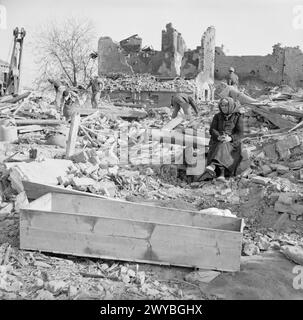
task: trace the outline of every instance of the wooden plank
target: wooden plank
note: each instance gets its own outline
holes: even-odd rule
[[[97,109],[101,113],[107,115],[114,115],[123,118],[143,118],[147,117],[147,112],[145,111],[133,110],[129,108],[125,108],[117,107],[113,105],[109,106],[103,107]],[[96,112],[96,109],[93,108],[74,108],[75,112],[78,112],[82,115],[89,115]]]
[[[162,130],[168,130],[168,131],[172,130],[181,123],[183,122],[184,118],[182,117],[177,117],[173,119],[166,124],[162,127]]]
[[[268,110],[262,107],[258,107],[252,110],[254,111],[254,112],[259,114],[268,120],[276,126],[280,128],[292,128],[294,125],[294,123],[281,117],[280,115],[272,113]]]
[[[58,212],[81,214],[87,216],[97,217],[99,216],[135,220],[141,220],[149,222],[158,222],[162,223],[183,225],[216,229],[234,231],[239,231],[240,229],[242,219],[207,214],[203,214],[198,211],[182,210],[151,205],[146,204],[134,203],[126,201],[113,199],[104,199],[101,203],[100,199],[86,198],[81,195],[77,196],[69,195],[68,197],[62,194],[53,193],[53,201],[52,210]]]
[[[148,222],[100,217],[95,220],[86,218],[85,223],[79,222],[84,218],[79,215],[73,215],[62,213],[41,212],[34,210],[22,210],[20,226],[20,240],[21,248],[80,255],[131,261],[145,262],[150,261],[192,267],[216,269],[227,271],[239,271],[242,233],[184,226],[157,224]]]
[[[69,158],[75,153],[75,150],[76,142],[78,134],[80,122],[80,114],[76,112],[72,114],[71,122],[68,139],[67,141],[66,152],[66,157]]]
[[[57,193],[68,194],[80,195],[85,196],[98,198],[102,199],[106,199],[106,197],[99,195],[94,194],[75,190],[65,188],[60,186],[45,184],[33,182],[22,180],[22,183],[27,196],[30,200],[36,199],[48,193],[55,192]]]
[[[27,92],[25,93],[12,98],[10,98],[6,100],[5,99],[1,100],[1,102],[10,103],[15,103],[23,99],[24,99],[29,96],[31,92]]]
[[[276,114],[287,115],[295,116],[296,117],[303,118],[303,112],[298,110],[290,110],[284,107],[279,107],[280,106],[276,107],[272,107],[267,110],[269,111]]]
[[[15,110],[13,113],[13,117],[14,116],[22,109],[26,102],[28,102],[32,95],[32,93],[30,93],[23,101]]]
[[[45,128],[41,126],[37,125],[30,125],[26,126],[21,126],[17,127],[17,131],[22,134],[23,133],[33,132],[40,131],[44,130]]]
[[[60,125],[65,123],[65,121],[61,120],[48,120],[30,119],[26,119],[24,120],[17,120],[15,121],[17,125],[22,125],[20,126],[29,125]]]

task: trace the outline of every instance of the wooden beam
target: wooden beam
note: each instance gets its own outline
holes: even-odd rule
[[[44,127],[37,125],[29,125],[27,126],[21,126],[17,127],[17,130],[20,134],[25,133],[39,131],[41,131],[45,129]]]
[[[292,128],[294,125],[294,123],[281,117],[280,115],[272,113],[267,109],[263,107],[259,106],[261,107],[254,108],[253,111],[258,114],[262,116],[268,120],[273,124],[279,128]]]
[[[65,123],[65,121],[61,120],[49,120],[31,119],[25,119],[23,120],[17,120],[15,121],[17,125],[22,125],[20,126],[29,125],[60,125]]]
[[[10,103],[15,103],[23,99],[27,98],[30,94],[32,92],[27,92],[25,93],[12,98],[6,99],[2,99],[1,102]]]
[[[32,95],[32,93],[30,93],[20,104],[15,110],[13,113],[14,116],[22,109],[26,102],[28,102],[30,98]]]
[[[66,157],[69,158],[75,153],[75,150],[76,142],[78,134],[80,122],[80,114],[76,112],[75,111],[72,115],[71,122],[68,139],[67,141],[66,152]]]
[[[68,194],[80,195],[85,196],[106,199],[106,197],[104,196],[94,194],[71,189],[68,189],[61,186],[52,185],[33,182],[23,180],[22,182],[25,193],[26,192],[28,199],[33,200],[37,199],[42,196],[48,193],[55,192],[57,193]]]
[[[173,119],[166,124],[162,127],[162,130],[168,130],[168,131],[172,130],[176,127],[181,123],[183,122],[184,118],[182,117],[177,117]]]

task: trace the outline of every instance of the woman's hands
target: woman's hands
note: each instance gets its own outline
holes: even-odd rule
[[[218,139],[221,143],[222,142],[229,142],[233,139],[228,135],[225,134],[221,135],[218,137]]]

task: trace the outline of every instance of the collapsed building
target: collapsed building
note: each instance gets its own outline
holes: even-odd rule
[[[285,84],[294,87],[303,87],[303,53],[299,47],[282,47],[280,43],[273,46],[273,52],[265,56],[226,56],[222,47],[216,47],[215,52],[215,75],[216,79],[222,79],[227,75],[229,66],[233,66],[240,78],[241,82],[254,81],[262,83],[266,85],[278,85]]]
[[[155,76],[161,81],[169,80],[180,76],[193,82],[195,88],[193,93],[196,99],[204,101],[213,99],[214,89],[213,91],[214,76],[215,40],[215,27],[209,27],[204,33],[201,40],[201,46],[197,46],[196,50],[187,50],[185,42],[180,33],[170,23],[166,25],[166,30],[162,30],[162,39],[161,52],[149,47],[142,48],[142,39],[135,35],[116,43],[109,37],[100,37],[98,45],[98,70],[99,76],[115,73],[136,74],[143,74],[148,73]],[[177,88],[174,90],[163,90],[162,95],[167,96],[166,102],[170,101],[171,95],[175,93]],[[159,89],[156,94],[150,93],[151,96],[159,95]]]

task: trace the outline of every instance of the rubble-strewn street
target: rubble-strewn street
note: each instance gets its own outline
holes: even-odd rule
[[[141,151],[158,142],[145,142],[144,136],[146,127],[161,128],[167,121],[168,113],[160,111],[142,120],[127,121],[117,117],[102,116],[102,108],[91,115],[81,119],[82,126],[87,129],[88,134],[80,130],[75,153],[69,161],[65,160],[65,146],[59,146],[66,139],[57,139],[54,146],[50,141],[50,137],[66,137],[69,125],[63,122],[55,126],[44,125],[43,121],[60,118],[49,99],[36,92],[19,109],[18,115],[28,120],[40,119],[40,125],[19,126],[17,120],[18,141],[11,143],[1,142],[1,200],[0,220],[1,230],[1,297],[5,299],[203,299],[221,299],[203,284],[203,275],[190,278],[191,269],[161,267],[96,259],[80,258],[70,256],[46,254],[19,249],[19,210],[28,201],[26,195],[18,183],[22,179],[35,182],[64,186],[64,188],[140,203],[199,211],[214,207],[212,214],[233,215],[245,218],[245,223],[242,256],[266,256],[267,252],[274,254],[281,260],[286,259],[302,265],[303,197],[301,174],[303,163],[300,159],[303,152],[301,131],[272,133],[270,124],[251,110],[248,117],[258,128],[258,134],[247,138],[243,150],[243,159],[239,175],[222,183],[217,181],[192,182],[179,165],[151,165],[148,157]],[[118,132],[126,126],[130,127],[128,133],[129,153],[134,155],[132,164],[120,165],[115,151],[120,142]],[[216,103],[200,104],[200,112],[204,117],[195,117],[194,127],[203,129],[208,118],[216,112]],[[163,144],[165,154],[183,154],[183,145]],[[6,116],[20,106],[21,102],[8,106]],[[292,100],[287,100],[288,105],[299,112]],[[49,171],[44,173],[43,165],[53,159],[48,165]],[[32,150],[37,150],[35,159],[31,158]],[[186,126],[189,122],[183,121],[180,127]],[[216,277],[226,277],[220,271]]]
[[[92,21],[69,18],[61,23],[52,21],[36,29],[30,23],[16,27],[10,35],[12,42],[7,61],[0,60],[0,300],[208,300],[287,299],[302,300],[303,250],[303,54],[299,46],[272,45],[272,52],[262,55],[247,54],[234,55],[216,42],[227,36],[228,25],[207,25],[190,36],[197,42],[195,48],[189,49],[182,34],[168,22],[161,32],[161,50],[145,44],[138,33],[125,38],[124,33],[133,32],[128,23],[136,20],[136,28],[144,34],[139,16],[134,19],[129,9],[129,21],[121,20],[115,8],[115,19],[109,23],[119,26],[111,35],[122,35],[119,42],[106,34],[106,23],[96,31]],[[253,38],[254,50],[259,51],[258,41]],[[146,14],[145,28],[152,25]],[[248,35],[236,41],[247,41]],[[2,21],[0,4],[0,30]]]

